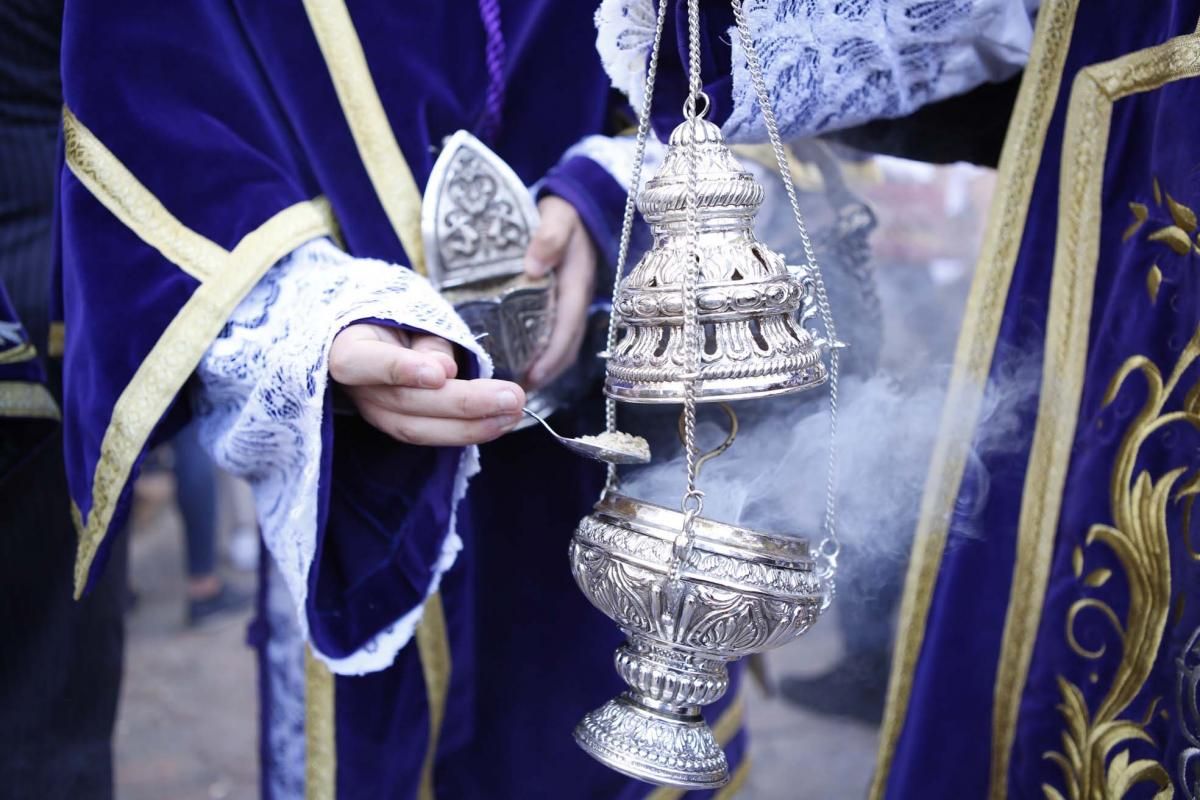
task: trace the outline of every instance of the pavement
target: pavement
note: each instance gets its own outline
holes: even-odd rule
[[[250,611],[231,617],[217,627],[197,632],[184,628],[183,534],[173,503],[171,479],[157,476],[140,487],[138,508],[132,530],[130,580],[139,600],[129,614],[126,665],[116,737],[116,771],[119,800],[252,800],[258,797],[256,666],[244,639]],[[860,800],[866,796],[878,735],[872,726],[810,714],[763,694],[753,686],[747,688],[747,718],[750,730],[752,765],[749,780],[737,800]],[[817,674],[836,662],[841,650],[836,626],[827,618],[797,642],[768,656],[768,672],[776,680],[786,674]],[[229,572],[229,579],[247,588],[253,587],[254,576]]]
[[[115,740],[117,796],[120,800],[250,800],[258,796],[256,665],[251,651],[245,644],[245,630],[251,614],[249,610],[222,620],[217,626],[198,631],[188,630],[184,623],[186,600],[182,525],[174,509],[172,480],[157,474],[139,485],[139,501],[131,531],[130,583],[138,601],[127,617],[126,659]],[[254,575],[227,573],[230,579],[248,588],[253,587]]]

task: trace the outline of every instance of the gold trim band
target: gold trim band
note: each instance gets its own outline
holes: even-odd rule
[[[1079,0],[1056,0],[1044,3],[1038,17],[1037,30],[999,164],[997,186],[960,333],[939,432],[927,480],[900,609],[898,631],[875,774],[869,796],[874,800],[883,798],[908,709],[916,668],[922,649],[929,612],[954,511],[993,358],[996,341],[1023,235],[1036,177],[1058,94]]]
[[[415,634],[423,676],[425,681],[430,718],[428,743],[423,765],[418,800],[433,800],[435,796],[434,773],[436,754],[448,696],[452,663],[443,603],[439,592],[434,592],[426,600],[421,620],[416,629]]]
[[[310,648],[305,646],[305,800],[334,800],[336,796],[336,740],[335,721],[336,697],[335,678],[329,669],[314,656]]]
[[[420,225],[422,196],[390,124],[370,71],[363,48],[344,0],[304,0],[304,6],[360,157],[382,206],[414,270],[426,275],[423,241]]]
[[[149,245],[157,250],[168,260],[200,282],[208,281],[226,260],[227,250],[182,224],[162,204],[65,105],[63,111],[63,127],[66,163],[74,175],[105,208]]]
[[[37,348],[31,343],[27,342],[23,342],[0,352],[0,365],[22,363],[33,360],[37,355]]]
[[[44,385],[34,382],[10,381],[0,383],[0,417],[30,418],[60,420],[60,411],[53,397]]]
[[[65,326],[63,322],[52,322],[49,327],[48,333],[47,354],[49,358],[61,358],[65,352]]]
[[[112,520],[117,501],[130,476],[133,464],[152,432],[230,314],[271,265],[303,243],[317,237],[331,235],[334,227],[327,200],[319,198],[283,209],[245,237],[215,268],[211,278],[200,285],[171,321],[115,402],[109,426],[104,433],[92,483],[92,504],[81,531],[75,570],[75,593],[78,598],[86,585],[91,565]],[[150,244],[140,228],[133,231]],[[153,236],[160,226],[151,226],[148,235]]]
[[[1002,800],[1008,795],[1008,773],[1021,702],[1039,627],[1058,527],[1063,488],[1070,463],[1085,379],[1089,331],[1100,242],[1103,182],[1113,104],[1124,97],[1157,89],[1172,81],[1200,76],[1200,34],[1192,34],[1079,71],[1072,88],[1065,127],[1057,236],[1049,304],[1042,386],[1054,385],[1054,391],[1042,391],[1023,493],[1015,564],[994,694],[992,753],[989,799]]]

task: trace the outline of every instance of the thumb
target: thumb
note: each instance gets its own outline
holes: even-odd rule
[[[526,252],[525,263],[526,274],[534,278],[542,278],[562,263],[578,217],[571,203],[557,197],[542,198],[538,205],[540,221],[532,237]]]

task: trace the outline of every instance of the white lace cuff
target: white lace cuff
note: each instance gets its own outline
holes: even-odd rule
[[[449,340],[476,356],[482,377],[491,377],[491,362],[451,306],[420,276],[408,269],[380,261],[352,258],[323,238],[304,245],[274,265],[237,308],[200,363],[194,401],[203,441],[221,467],[251,483],[264,539],[288,587],[302,633],[309,637],[305,606],[317,540],[317,509],[321,475],[322,424],[328,380],[327,357],[336,333],[355,320],[374,318],[410,326]],[[412,636],[424,608],[419,605],[345,659],[316,653],[336,674],[361,674],[386,668]],[[433,573],[431,595],[462,547],[452,514]],[[479,470],[477,448],[465,448],[453,486],[452,508],[457,508],[470,478]]]
[[[1003,80],[1018,71],[1028,58],[1038,0],[845,0],[838,3],[788,0],[745,0],[745,10],[783,138],[798,139],[880,118],[903,117],[927,104],[965,92],[985,82]],[[613,83],[639,108],[655,23],[655,0],[604,0],[596,14],[598,52]],[[731,141],[763,141],[766,133],[735,28],[725,33],[733,45],[733,109],[722,130]]]
[[[566,162],[575,157],[582,157],[590,159],[606,171],[626,194],[633,179],[634,158],[636,154],[636,139],[630,135],[614,136],[590,135],[579,141],[564,154],[561,161]],[[651,133],[647,140],[641,179],[643,184],[657,172],[665,155],[665,146]]]

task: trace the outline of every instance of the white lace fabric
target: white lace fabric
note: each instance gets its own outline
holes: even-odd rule
[[[613,136],[594,135],[583,138],[563,155],[560,164],[578,156],[589,159],[599,166],[627,193],[633,180],[634,160],[636,153],[636,138],[630,135]],[[651,133],[646,143],[641,178],[643,185],[661,166],[666,150],[659,140]]]
[[[200,363],[194,400],[203,442],[222,468],[248,481],[253,489],[264,540],[289,590],[300,631],[307,639],[305,604],[317,537],[317,506],[321,476],[322,422],[328,378],[328,355],[335,335],[353,321],[374,318],[409,326],[451,341],[476,356],[482,377],[491,377],[492,363],[451,306],[421,277],[409,269],[379,261],[352,258],[323,238],[304,245],[274,265],[237,308]],[[354,675],[386,669],[413,634],[424,608],[418,605],[353,654],[337,659],[315,650],[317,656],[337,674]],[[433,573],[431,595],[462,548],[453,513]],[[456,508],[479,465],[477,447],[465,448],[453,487],[452,508]]]
[[[1038,0],[745,0],[745,12],[762,65],[770,99],[784,139],[803,138],[877,119],[903,117],[927,104],[960,94],[986,82],[1004,80],[1017,72],[1028,58]],[[614,85],[640,107],[647,60],[652,43],[655,19],[655,0],[604,0],[596,14],[598,52]],[[722,130],[730,141],[765,141],[767,134],[735,28],[726,33],[733,46],[733,109]]]

